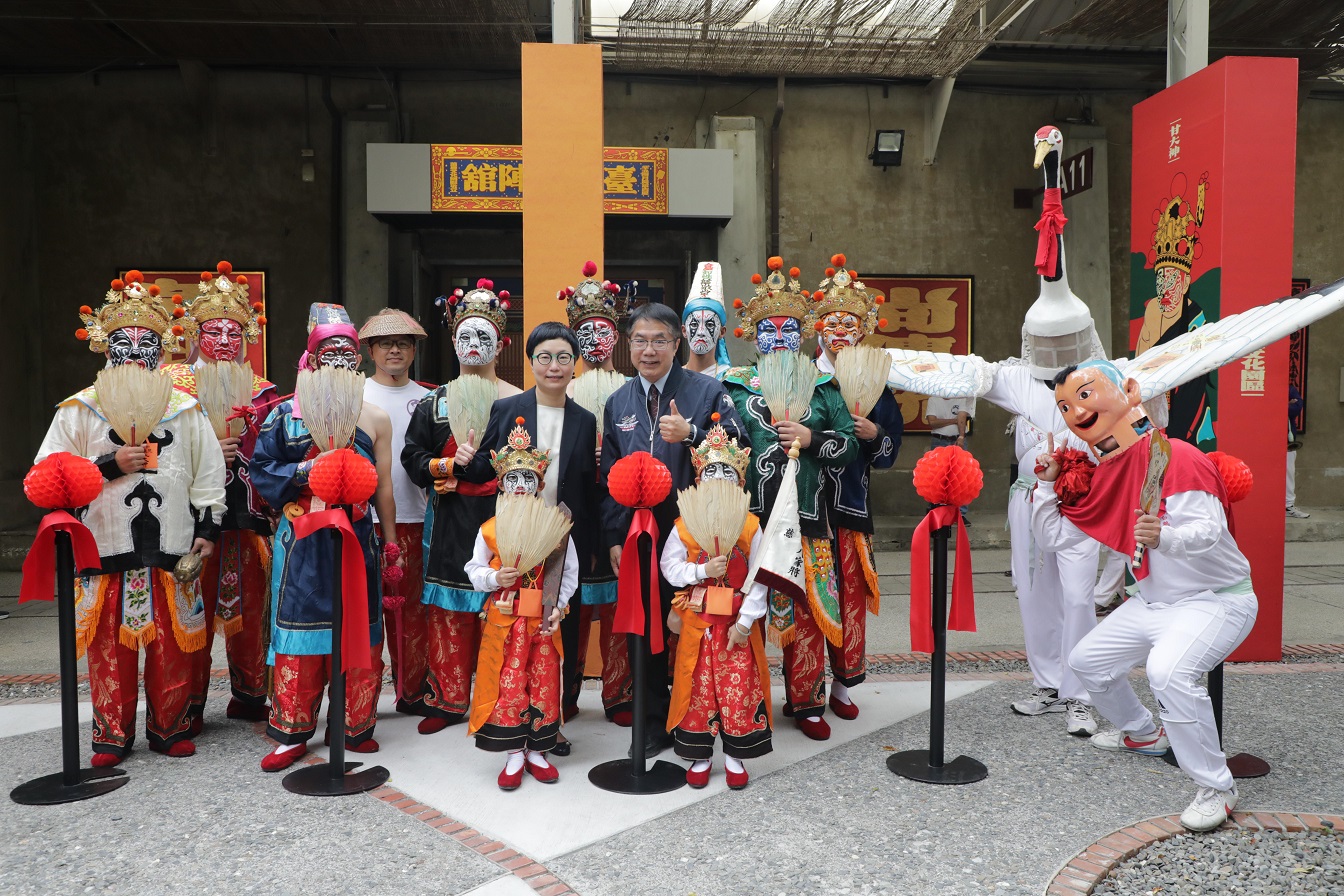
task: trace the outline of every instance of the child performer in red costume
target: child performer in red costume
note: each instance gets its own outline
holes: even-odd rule
[[[471,559],[465,563],[465,571],[474,589],[490,594],[478,658],[469,727],[479,749],[509,754],[497,781],[501,790],[518,789],[524,768],[539,782],[555,783],[560,774],[544,755],[556,745],[560,725],[562,645],[559,624],[578,585],[578,558],[573,542],[566,534],[564,562],[554,608],[545,616],[523,615],[523,597],[519,589],[546,589],[542,563],[526,571],[503,565],[497,539],[498,514],[485,522],[478,530]],[[534,448],[520,416],[502,451],[491,453],[502,496],[539,496],[550,453]]]
[[[1102,621],[1073,648],[1068,660],[1097,709],[1120,730],[1094,734],[1092,744],[1103,750],[1161,756],[1170,745],[1182,770],[1198,785],[1197,795],[1179,819],[1189,830],[1209,831],[1224,823],[1239,798],[1221,747],[1210,698],[1198,678],[1221,663],[1248,635],[1258,612],[1248,563],[1229,531],[1227,494],[1217,468],[1197,449],[1181,440],[1168,441],[1152,428],[1140,407],[1139,386],[1107,361],[1091,361],[1060,371],[1054,379],[1056,403],[1069,429],[1087,443],[1101,459],[1094,469],[1084,461],[1061,475],[1061,453],[1041,454],[1032,516],[1033,532],[1043,550],[1061,550],[1091,537],[1132,560],[1139,592]],[[1149,683],[1160,706],[1161,726],[1140,702],[1127,678],[1130,669],[1145,663]]]
[[[715,734],[721,738],[728,786],[732,789],[745,789],[750,778],[741,760],[761,756],[772,751],[768,671],[760,631],[754,624],[765,615],[767,588],[756,582],[744,594],[740,589],[762,537],[759,518],[748,512],[736,542],[722,555],[699,544],[691,533],[685,514],[675,522],[675,538],[668,537],[659,562],[663,576],[677,591],[668,625],[679,634],[667,727],[674,737],[676,754],[693,762],[687,773],[687,784],[698,789],[708,784]],[[715,423],[691,457],[697,476],[697,487],[711,480],[726,480],[741,489],[751,449],[741,448],[718,422],[718,414],[712,415]],[[728,607],[716,608],[709,590],[726,582],[731,591]]]

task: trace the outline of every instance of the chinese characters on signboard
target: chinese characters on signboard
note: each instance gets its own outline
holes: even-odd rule
[[[521,147],[496,145],[436,145],[431,146],[432,174],[431,210],[438,211],[515,212],[523,209],[523,164]],[[666,149],[626,147],[608,147],[604,149],[603,168],[604,212],[616,214],[668,214],[667,186],[668,158]]]
[[[882,347],[946,353],[967,354],[971,352],[971,333],[973,277],[917,277],[878,275],[861,275],[859,279],[870,289],[885,296],[885,302],[880,308],[881,316],[886,319],[886,327],[881,327],[864,342]],[[901,408],[906,432],[928,432],[929,428],[924,419],[926,396],[895,390],[894,394]]]

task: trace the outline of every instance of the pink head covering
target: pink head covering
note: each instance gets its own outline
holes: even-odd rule
[[[357,350],[359,346],[359,336],[343,306],[330,303],[313,303],[310,307],[308,327],[309,332],[306,349],[299,362],[299,368],[303,369],[309,366],[310,357],[314,355],[319,345],[326,339],[337,336],[343,336],[351,339]]]

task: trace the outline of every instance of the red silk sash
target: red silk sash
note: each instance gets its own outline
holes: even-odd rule
[[[927,653],[934,651],[931,601],[930,530],[950,526],[955,521],[958,527],[955,564],[947,629],[959,631],[976,631],[973,591],[973,578],[967,532],[957,507],[949,505],[939,505],[932,509],[921,522],[913,534],[911,546],[910,638],[912,650]]]
[[[1045,189],[1041,216],[1035,227],[1039,234],[1035,265],[1040,276],[1057,277],[1059,258],[1059,244],[1056,237],[1060,236],[1068,219],[1063,213],[1060,188]]]
[[[68,532],[71,537],[76,574],[83,569],[97,569],[100,565],[100,555],[93,535],[83,523],[64,510],[57,510],[44,515],[33,543],[22,565],[22,578],[19,603],[37,600],[53,600],[55,584],[55,536],[58,531]]]
[[[646,627],[646,621],[639,568],[638,541],[640,535],[647,534],[651,540],[648,582],[652,623],[648,625],[651,653],[663,653],[664,646],[657,549],[658,527],[651,510],[646,508],[639,508],[634,511],[628,535],[622,551],[618,577],[618,588],[613,630],[617,633],[644,635]]]
[[[337,539],[340,545],[343,622],[341,649],[344,668],[372,668],[369,639],[369,616],[366,571],[364,555],[349,519],[343,509],[332,509],[305,514],[291,521],[296,539],[302,539],[320,530],[329,528],[337,530]]]

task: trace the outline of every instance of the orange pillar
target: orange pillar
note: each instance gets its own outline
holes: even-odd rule
[[[563,304],[554,297],[559,288],[578,282],[584,261],[593,259],[601,270],[603,263],[603,180],[602,161],[604,141],[602,59],[599,45],[522,44],[523,269],[524,339],[538,323],[549,320],[566,321]],[[531,384],[530,365],[526,365],[525,378]]]

